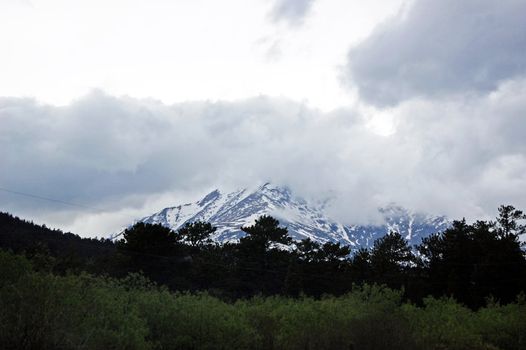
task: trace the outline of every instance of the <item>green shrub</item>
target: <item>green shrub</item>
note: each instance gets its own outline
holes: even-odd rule
[[[0,250],[0,288],[6,285],[14,283],[20,278],[26,275],[32,271],[32,266],[28,259],[22,256],[13,254],[13,253],[6,251]]]
[[[149,338],[157,348],[166,349],[251,349],[253,344],[253,331],[246,322],[242,313],[234,305],[228,304],[206,294],[193,294],[184,293],[172,294],[165,290],[137,293],[134,298],[141,315],[146,321],[150,331]]]
[[[517,350],[526,349],[526,298],[524,294],[520,294],[515,303],[505,305],[501,305],[491,300],[486,308],[479,310],[478,315],[478,329],[484,340],[488,343],[502,349]]]
[[[246,301],[236,303],[237,307],[245,313],[248,321],[257,333],[258,349],[329,349],[412,349],[413,343],[409,328],[400,311],[401,299],[401,293],[377,286],[365,286],[341,297],[326,297],[319,300],[305,297],[298,299],[279,297],[263,298],[259,297]]]
[[[411,329],[416,341],[420,348],[432,350],[435,349],[467,350],[472,349],[488,349],[483,343],[482,338],[476,327],[475,314],[467,308],[457,303],[454,299],[448,298],[437,299],[430,297],[424,299],[424,307],[421,308],[410,305],[404,305],[403,310],[406,316],[406,319],[410,321]]]
[[[145,340],[148,331],[145,323],[138,315],[136,308],[130,304],[126,294],[103,280],[84,275],[76,276],[59,277],[48,274],[31,273],[18,279],[15,283],[4,285],[0,290],[0,348],[12,349],[146,349],[150,346]]]

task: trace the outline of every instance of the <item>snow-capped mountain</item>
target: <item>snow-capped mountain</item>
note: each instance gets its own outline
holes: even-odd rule
[[[384,220],[384,225],[344,225],[328,217],[325,213],[322,205],[315,205],[295,196],[286,188],[271,185],[268,183],[253,190],[245,189],[227,193],[215,189],[199,201],[163,209],[159,212],[139,220],[146,223],[161,224],[174,230],[189,222],[200,220],[212,223],[217,229],[213,239],[219,242],[234,241],[240,238],[243,234],[240,228],[254,223],[256,219],[262,215],[270,215],[278,219],[282,226],[286,226],[291,237],[296,240],[307,238],[323,243],[328,242],[337,242],[357,248],[362,247],[370,247],[376,239],[392,231],[400,232],[411,244],[418,244],[422,238],[432,233],[444,230],[450,223],[446,218],[411,212],[400,207],[393,205],[378,209]]]

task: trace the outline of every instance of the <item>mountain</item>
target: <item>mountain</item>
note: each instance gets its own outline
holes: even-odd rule
[[[323,243],[328,242],[337,242],[357,248],[362,247],[371,247],[375,240],[391,231],[398,231],[406,238],[411,245],[420,243],[421,238],[435,232],[441,231],[448,227],[449,221],[444,216],[434,216],[413,212],[395,205],[391,205],[378,210],[385,221],[383,225],[344,225],[328,217],[325,213],[323,205],[313,204],[293,195],[289,189],[272,185],[268,183],[253,190],[245,189],[227,193],[218,190],[214,190],[198,201],[173,207],[166,208],[157,213],[138,220],[146,223],[161,224],[174,230],[189,222],[200,220],[210,222],[218,228],[213,239],[219,242],[232,241],[238,240],[243,234],[240,227],[253,224],[255,220],[262,215],[270,215],[278,219],[282,225],[288,228],[290,236],[296,240],[307,238]]]

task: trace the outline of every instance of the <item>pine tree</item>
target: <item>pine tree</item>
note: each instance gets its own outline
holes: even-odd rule
[[[288,229],[279,226],[279,221],[270,216],[264,215],[257,219],[254,225],[246,227],[242,227],[241,230],[246,233],[246,236],[240,239],[240,245],[250,245],[255,249],[261,251],[268,251],[273,245],[280,244],[287,245],[291,244],[292,240],[288,235]]]
[[[190,246],[194,248],[198,248],[206,244],[212,244],[211,235],[218,229],[210,224],[211,223],[200,221],[196,221],[191,223],[187,223],[181,228],[177,232],[180,238],[184,241],[190,244]]]
[[[392,232],[375,241],[370,255],[371,268],[374,280],[378,283],[384,283],[392,287],[399,287],[404,284],[403,273],[410,268],[415,261],[415,258],[406,240],[397,232]]]
[[[122,249],[146,255],[172,255],[179,240],[175,232],[159,224],[150,224],[139,222],[124,231],[123,238],[119,243],[119,247]]]

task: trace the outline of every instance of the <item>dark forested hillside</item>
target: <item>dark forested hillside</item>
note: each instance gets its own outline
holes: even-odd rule
[[[116,250],[113,242],[109,240],[101,240],[84,238],[69,232],[65,233],[59,230],[49,228],[44,225],[37,225],[31,222],[23,220],[7,213],[0,212],[0,248],[7,250],[11,250],[16,253],[22,253],[31,258],[36,259],[40,259],[41,264],[46,265],[53,265],[54,268],[64,270],[75,268],[85,269],[89,266],[93,267],[97,260],[103,260],[113,256]],[[47,266],[40,266],[43,268]]]
[[[115,248],[113,242],[109,240],[101,240],[84,238],[69,232],[65,233],[60,230],[47,228],[45,225],[38,225],[28,221],[23,220],[7,213],[0,212],[0,247],[18,252],[24,250],[39,249],[45,247],[53,255],[62,256],[74,254],[83,258],[96,256],[102,254],[107,253]]]

